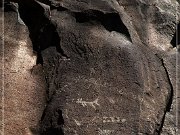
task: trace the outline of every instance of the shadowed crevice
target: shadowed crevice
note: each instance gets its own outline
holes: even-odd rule
[[[67,57],[64,52],[60,45],[60,38],[56,29],[56,24],[51,21],[48,15],[49,13],[45,12],[45,8],[40,5],[37,2],[33,1],[24,0],[24,1],[19,2],[19,13],[21,18],[27,27],[28,27],[29,33],[30,38],[33,46],[33,50],[37,53],[37,64],[42,64],[43,66],[43,58],[41,52],[46,49],[50,47],[54,46],[56,47],[56,51],[60,53],[62,56]],[[61,110],[51,110],[49,111],[53,114],[51,115],[47,114],[47,107],[43,112],[43,113],[40,124],[39,134],[42,135],[64,135],[62,127],[64,125],[64,121],[63,117],[62,112]],[[48,119],[45,116],[45,115],[49,116]],[[48,102],[47,105],[48,107]]]
[[[104,28],[110,32],[115,31],[119,33],[123,34],[131,40],[131,38],[129,32],[127,28],[122,21],[118,13],[104,13],[100,11],[96,10],[87,10],[83,12],[75,12],[74,14],[77,22],[80,23],[90,22],[94,21],[99,22],[102,26],[103,24]]]
[[[8,1],[7,1],[5,2],[4,3],[4,12],[8,12],[11,11],[16,12],[17,8],[14,6],[16,5],[14,5]]]
[[[49,104],[45,109],[42,116],[40,126],[41,127],[40,131],[40,135],[64,135],[63,128],[62,128],[64,124],[64,120],[63,116],[62,111],[61,109],[52,109]]]
[[[176,25],[178,26],[175,28],[177,28],[172,40],[171,39],[171,43],[173,47],[178,47],[176,46],[180,44],[180,23]]]
[[[52,128],[48,128],[47,131],[42,133],[41,135],[64,135],[63,130],[61,128],[60,130],[56,128],[50,127]]]
[[[160,59],[162,63],[162,65],[164,69],[169,83],[170,89],[169,98],[168,96],[167,103],[164,113],[161,123],[158,125],[157,124],[158,127],[156,129],[156,133],[159,135],[161,135],[163,127],[164,127],[165,117],[166,119],[166,114],[168,111],[169,113],[172,107],[173,97],[174,93],[173,86],[170,79],[168,71],[164,63],[164,60],[162,59]]]
[[[19,11],[21,19],[22,19],[28,28],[29,30],[29,35],[33,45],[33,49],[37,54],[37,64],[43,64],[43,58],[41,54],[42,51],[52,46],[55,46],[58,53],[59,52],[62,56],[67,57],[60,45],[60,38],[56,29],[56,24],[54,23],[50,20],[48,15],[50,15],[50,10],[49,13],[45,13],[45,9],[40,5],[34,1],[29,2],[25,1],[19,3]]]

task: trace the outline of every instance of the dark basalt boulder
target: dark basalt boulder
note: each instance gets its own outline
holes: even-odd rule
[[[37,63],[42,64],[47,86],[47,104],[40,121],[40,129],[38,132],[43,135],[144,135],[175,134],[177,129],[176,109],[175,104],[178,99],[175,98],[178,85],[176,84],[177,74],[176,60],[179,55],[174,41],[174,37],[176,26],[179,22],[179,5],[178,1],[164,0],[160,2],[154,0],[150,1],[132,0],[73,0],[24,0],[18,2],[19,7],[18,10],[20,17],[28,28],[34,51],[37,53]]]

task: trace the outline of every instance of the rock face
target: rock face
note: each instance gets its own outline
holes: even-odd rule
[[[16,13],[17,9],[16,4],[6,4],[4,11],[4,31],[3,35],[4,39],[4,43],[0,47],[4,53],[3,61],[4,61],[3,67],[4,75],[0,80],[3,80],[1,92],[2,101],[1,106],[1,113],[4,109],[4,118],[2,119],[4,124],[4,128],[2,127],[0,128],[4,130],[4,134],[9,135],[15,135],[13,134],[22,135],[26,135],[33,134],[30,132],[38,131],[39,123],[41,119],[42,113],[45,107],[46,99],[46,87],[45,80],[43,74],[41,65],[36,65],[36,56],[33,52],[32,45],[29,35],[28,28],[24,25],[20,24],[18,21],[18,14]]]
[[[149,1],[133,0],[134,1],[126,0],[54,0],[25,0],[17,2],[19,6],[17,11],[20,20],[28,27],[30,40],[32,41],[33,49],[37,54],[37,64],[42,64],[45,75],[47,90],[47,104],[40,121],[40,128],[37,133],[44,135],[153,135],[166,134],[173,135],[177,134],[178,122],[176,115],[178,114],[176,105],[178,100],[178,67],[176,67],[176,59],[179,57],[175,40],[179,42],[175,35],[176,26],[179,22],[179,1],[173,0],[164,0],[160,1],[156,0]],[[45,90],[45,84],[39,82],[35,82],[43,85]],[[9,76],[9,78],[18,78],[15,76]],[[32,87],[30,82],[27,86]],[[37,87],[36,90],[43,89]],[[8,19],[12,17],[7,16]]]

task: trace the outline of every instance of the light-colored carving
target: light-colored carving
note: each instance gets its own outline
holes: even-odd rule
[[[68,120],[69,119],[68,115],[68,111],[69,110],[65,109],[65,116]]]
[[[103,123],[117,123],[121,122],[121,121],[120,117],[103,117]]]
[[[126,122],[126,119],[122,119],[121,121],[122,123]]]
[[[81,126],[81,125],[80,121],[79,121],[75,119],[74,120],[77,126]]]
[[[109,97],[108,99],[111,104],[115,104],[115,100],[114,99]]]
[[[98,123],[102,121],[102,118],[98,117],[99,116],[95,116],[91,121],[93,122],[91,123]]]
[[[98,134],[101,135],[109,135],[113,133],[115,131],[113,130],[103,130],[99,128],[98,129]]]
[[[84,107],[89,106],[94,107],[92,108],[96,109],[96,106],[100,106],[100,104],[98,102],[99,99],[98,98],[95,100],[91,102],[81,100],[83,99],[81,98],[77,100],[76,103],[80,104]]]

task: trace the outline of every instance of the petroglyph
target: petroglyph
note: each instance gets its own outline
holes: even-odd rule
[[[84,107],[89,106],[94,107],[92,108],[96,109],[96,106],[100,106],[100,104],[98,102],[99,99],[98,98],[95,100],[91,102],[85,101],[84,102],[82,98],[79,99],[75,102],[79,104],[80,104]]]
[[[122,119],[121,121],[122,123],[126,122],[126,119]]]
[[[111,85],[106,82],[102,82],[100,78],[96,79],[97,78],[88,78],[88,79],[82,76],[79,76],[74,79],[75,83],[76,83],[83,80],[83,82],[90,83],[92,85],[93,84],[96,88],[103,87],[107,87]]]
[[[93,123],[98,123],[102,121],[102,118],[101,118],[97,116],[95,116],[92,120]]]
[[[123,95],[124,91],[126,91],[126,88],[124,87],[118,91],[120,95]]]
[[[77,126],[81,126],[81,122],[75,119],[74,120]]]
[[[68,116],[68,111],[69,110],[65,109],[65,116],[68,120],[69,117]]]
[[[114,99],[109,97],[108,99],[111,104],[115,104],[115,100]]]
[[[117,123],[121,122],[121,121],[120,117],[103,117],[103,123]]]
[[[101,135],[109,135],[113,133],[115,131],[113,130],[103,130],[99,128],[98,129],[98,134]]]

